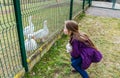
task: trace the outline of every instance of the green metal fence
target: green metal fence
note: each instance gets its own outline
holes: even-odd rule
[[[95,7],[108,9],[120,10],[120,0],[110,0],[104,1],[106,0],[100,1],[93,0],[91,1],[92,5],[93,6]],[[101,6],[101,4],[102,4],[102,5]]]
[[[14,9],[13,2],[12,0],[0,0],[0,74],[1,78],[12,78],[15,74],[16,73],[22,69],[23,68],[21,58],[20,48],[18,36],[17,31],[15,19],[15,13]]]
[[[70,5],[70,0],[0,0],[0,78],[13,78],[15,74],[21,70],[22,69],[27,67],[26,62],[26,56],[27,58],[30,56],[34,53],[36,49],[37,49],[50,39],[50,38],[54,36],[55,33],[60,31],[63,27],[63,25],[64,21],[69,19]],[[79,11],[82,11],[83,1],[81,0],[73,0],[73,10],[72,12],[74,17]],[[28,30],[30,31],[29,34],[28,32],[27,34]]]
[[[74,17],[75,16],[78,14],[78,13],[83,11],[82,7],[83,5],[83,0],[74,0],[73,3],[73,12],[72,12]]]
[[[120,10],[120,0],[113,0],[112,3],[113,1],[113,6],[111,6],[115,9],[116,9]]]
[[[91,0],[69,0],[71,1],[70,4],[70,14],[69,19],[71,20],[72,19],[81,12],[85,10],[86,7],[91,6]]]
[[[39,33],[38,31],[42,29],[43,29],[44,25],[43,24],[46,19],[47,21],[47,25],[49,32],[47,36],[46,40],[50,38],[48,37],[52,37],[55,33],[55,32],[59,31],[62,27],[63,22],[64,23],[63,21],[67,19],[68,19],[69,13],[69,7],[70,1],[68,0],[63,1],[65,0],[41,0],[37,1],[39,0],[34,0],[33,2],[33,0],[25,2],[21,0],[21,10],[22,16],[23,28],[23,32],[24,30],[29,24],[30,17],[31,15],[31,22],[34,26],[34,32],[38,32]],[[37,45],[38,47],[42,45],[43,44],[40,38],[38,38],[36,39]],[[35,51],[33,50],[28,52],[27,53],[27,57],[28,57]],[[25,40],[27,39],[26,35],[25,37],[24,35]],[[42,35],[41,32],[40,34]]]

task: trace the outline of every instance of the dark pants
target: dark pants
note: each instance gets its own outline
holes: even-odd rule
[[[82,58],[81,57],[77,58],[73,58],[72,56],[71,60],[72,64],[71,64],[75,70],[79,72],[81,74],[82,78],[89,78],[87,72],[81,68]]]

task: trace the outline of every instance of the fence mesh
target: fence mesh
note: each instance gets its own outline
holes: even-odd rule
[[[13,1],[11,0],[0,0],[0,74],[1,78],[12,78],[16,72],[17,72],[22,68],[21,61],[21,56],[20,52],[19,43],[17,32],[16,24],[15,19],[15,14],[14,10]]]
[[[83,0],[74,0],[73,3],[73,16],[77,15],[80,11],[82,11],[83,4]]]
[[[64,28],[63,27],[64,20],[68,19],[69,15],[69,8],[70,0],[64,0],[66,1],[62,0],[33,0],[29,1],[21,0],[21,7],[22,17],[23,27],[24,37],[26,42],[25,43],[26,46],[24,47],[28,46],[26,52],[27,50],[27,55],[28,57],[33,53],[35,49],[33,48],[33,50],[29,50],[29,48],[33,47],[35,47],[35,46],[31,40],[31,45],[26,43],[29,43],[29,39],[28,35],[31,34],[32,34],[31,38],[32,36],[36,42],[38,48],[39,47],[45,42],[43,41],[46,41],[51,37],[57,32],[60,32],[58,31],[62,29],[60,28]],[[46,27],[46,29],[44,24],[45,20],[47,21]],[[32,32],[29,32],[30,31]]]
[[[23,31],[20,32],[23,32],[25,47],[27,55],[27,57],[31,56],[35,51],[35,50],[41,46],[55,35],[55,33],[59,32],[63,27],[64,21],[69,19],[70,5],[70,0],[20,0],[20,7],[22,16],[22,21]],[[13,0],[0,0],[0,78],[13,78],[15,74],[23,68],[21,58],[21,54],[19,42],[19,38],[16,23],[16,19],[15,15],[14,6]],[[82,11],[82,0],[74,0],[73,3],[73,16],[77,14],[80,11]],[[88,3],[89,2],[85,3],[88,4]]]
[[[115,7],[115,9],[119,9],[120,11],[120,0],[116,0]]]

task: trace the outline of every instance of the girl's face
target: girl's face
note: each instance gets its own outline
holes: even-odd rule
[[[69,31],[68,30],[66,27],[67,26],[64,26],[64,34],[66,35],[70,35],[72,33]]]

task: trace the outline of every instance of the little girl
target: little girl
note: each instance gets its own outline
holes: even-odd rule
[[[84,34],[80,32],[79,33],[78,25],[75,21],[69,20],[67,21],[65,21],[64,32],[64,34],[68,35],[69,37],[70,35],[70,39],[69,43],[71,44],[72,48],[71,52],[70,50],[71,58],[71,64],[74,69],[80,73],[83,78],[89,78],[89,77],[86,71],[84,70],[87,69],[89,67],[92,62],[99,62],[102,58],[102,54],[98,50],[93,43],[86,34]]]

